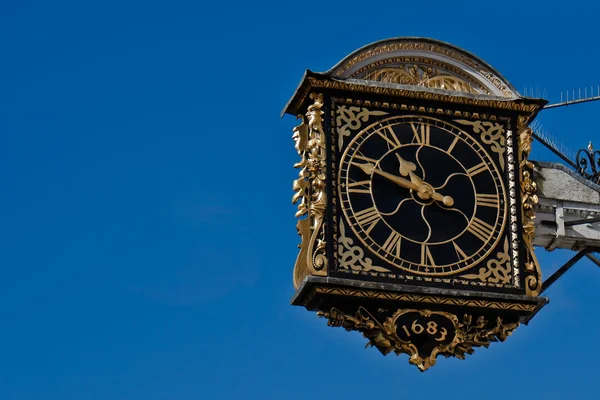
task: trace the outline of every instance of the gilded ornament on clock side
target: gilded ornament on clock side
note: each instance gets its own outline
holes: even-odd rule
[[[300,249],[294,270],[294,284],[296,289],[307,275],[316,275],[327,276],[327,264],[324,217],[327,205],[326,184],[326,158],[325,135],[322,125],[323,95],[314,93],[310,96],[314,101],[308,108],[305,117],[299,116],[302,121],[300,125],[294,128],[293,138],[295,142],[295,147],[301,159],[294,167],[300,169],[298,179],[294,180],[293,187],[295,193],[292,200],[294,204],[299,203],[296,215],[299,219],[297,223],[297,229],[301,238]]]

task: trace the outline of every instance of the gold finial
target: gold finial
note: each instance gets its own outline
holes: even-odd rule
[[[591,154],[593,151],[593,145],[591,141],[589,141],[588,149]]]

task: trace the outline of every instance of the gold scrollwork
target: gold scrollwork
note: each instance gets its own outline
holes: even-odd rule
[[[345,297],[359,297],[371,299],[377,299],[389,301],[400,301],[413,304],[422,303],[451,306],[482,308],[532,312],[538,307],[534,304],[505,302],[476,299],[467,299],[451,297],[421,295],[361,289],[333,287],[325,286],[318,286],[314,289],[316,293],[332,295],[337,295]]]
[[[499,155],[499,163],[502,170],[505,171],[505,162],[504,157],[506,141],[504,134],[504,128],[501,124],[488,121],[480,121],[482,120],[472,121],[459,119],[454,121],[461,124],[472,126],[475,133],[480,134],[483,142],[487,145],[491,145],[491,150]]]
[[[386,319],[382,325],[385,337],[390,337],[394,347],[387,348],[385,354],[394,351],[396,355],[405,354],[409,354],[409,363],[417,366],[421,371],[425,371],[436,363],[437,356],[440,354],[452,354],[453,350],[459,343],[460,337],[458,333],[458,328],[459,322],[457,317],[453,314],[445,312],[439,312],[428,310],[399,310],[391,317]],[[439,344],[433,348],[429,354],[423,354],[420,348],[414,344],[400,339],[397,334],[398,320],[401,316],[408,313],[417,313],[424,317],[429,317],[433,315],[438,315],[443,317],[450,321],[454,328],[454,332],[451,333],[455,336],[449,344]],[[412,329],[414,334],[419,330]]]
[[[336,115],[337,113],[336,121],[338,140],[338,145],[340,152],[343,148],[344,137],[350,137],[351,131],[349,130],[357,130],[361,128],[362,123],[366,123],[370,116],[375,116],[386,115],[386,112],[353,106],[348,107],[344,105],[339,105],[336,109]]]
[[[308,147],[308,126],[303,119],[301,114],[296,117],[302,120],[301,124],[293,128],[293,135],[292,137],[295,143],[295,147],[301,159],[298,163],[294,164],[294,168],[300,168],[298,179],[294,180],[293,185],[293,189],[295,193],[292,199],[293,204],[300,202],[295,216],[299,218],[305,215],[308,211],[308,190],[309,188],[308,173],[306,166],[306,151]]]
[[[371,259],[367,257],[364,257],[364,250],[359,246],[353,246],[353,239],[346,236],[346,229],[343,221],[340,221],[339,227],[340,231],[338,242],[339,268],[348,270],[368,272],[372,271],[381,272],[390,272],[390,270],[382,267],[374,266]]]
[[[533,243],[535,232],[535,208],[539,200],[537,193],[537,185],[533,177],[534,164],[528,160],[533,139],[532,130],[527,126],[528,122],[528,118],[524,116],[518,117],[519,147],[518,155],[519,159],[520,183],[523,226],[523,238],[526,249],[526,255],[525,268],[526,274],[525,281],[527,294],[533,296],[539,295],[542,285],[541,270],[533,248]]]
[[[327,263],[324,219],[327,201],[326,188],[326,159],[325,136],[322,126],[322,116],[323,98],[322,94],[311,93],[311,97],[315,102],[308,107],[306,115],[307,123],[302,119],[302,124],[294,128],[293,138],[295,142],[295,147],[302,160],[295,164],[294,168],[300,168],[299,177],[293,182],[293,189],[295,193],[292,199],[293,204],[300,202],[296,216],[301,217],[308,214],[307,218],[301,219],[297,222],[297,229],[301,238],[300,249],[294,270],[294,285],[297,289],[306,275],[316,275],[327,276]]]
[[[324,271],[326,274],[327,264],[324,218],[327,204],[326,185],[326,155],[325,134],[322,127],[323,103],[323,94],[312,93],[311,98],[315,102],[308,107],[307,115],[309,130],[308,155],[307,166],[311,188],[311,192],[309,210],[309,215],[312,220],[312,236],[309,245],[309,255],[311,255],[311,266],[317,271]]]
[[[377,57],[382,59],[381,55],[404,50],[416,50],[437,53],[451,58],[467,65],[474,69],[484,76],[507,97],[511,97],[515,94],[493,73],[489,69],[465,54],[449,48],[435,44],[414,42],[398,42],[389,44],[380,44],[375,47],[359,53],[351,59],[346,61],[338,67],[334,73],[334,76],[341,76],[356,64],[364,60]]]
[[[376,69],[367,73],[362,79],[391,83],[410,85],[473,93],[480,93],[474,89],[470,83],[462,79],[452,75],[442,73],[436,68],[414,64],[403,64],[396,67],[389,67]]]
[[[545,103],[540,101],[535,102],[505,99],[486,96],[486,97],[457,96],[448,92],[436,92],[421,90],[412,90],[407,88],[391,87],[380,85],[366,84],[358,82],[349,82],[340,80],[336,80],[322,75],[308,75],[303,81],[284,112],[288,114],[293,114],[297,113],[301,106],[305,102],[308,95],[313,89],[327,89],[349,91],[361,93],[390,96],[421,100],[432,102],[439,102],[462,105],[471,105],[477,107],[490,109],[516,111],[529,114],[533,114],[539,111]]]
[[[334,327],[342,327],[348,331],[360,331],[369,341],[366,347],[375,346],[385,355],[393,352],[398,355],[403,354],[409,354],[409,363],[417,366],[422,372],[436,364],[437,355],[464,359],[466,355],[474,353],[474,347],[489,347],[490,343],[500,341],[505,341],[520,323],[506,323],[498,316],[494,322],[489,322],[481,315],[473,323],[473,315],[464,314],[462,321],[454,314],[445,312],[426,310],[398,310],[390,317],[381,322],[363,307],[359,307],[356,313],[350,314],[335,308],[325,312],[319,311],[317,315],[328,320],[328,325]],[[409,312],[418,313],[426,318],[435,315],[442,316],[450,321],[454,328],[454,338],[447,344],[437,344],[426,354],[422,354],[422,349],[418,345],[399,338],[397,332],[397,318]]]
[[[458,96],[449,94],[425,92],[406,89],[392,88],[377,86],[372,86],[335,80],[326,79],[322,79],[312,76],[307,77],[309,87],[316,88],[343,90],[382,95],[394,96],[425,100],[458,104],[466,104],[481,107],[524,112],[527,113],[533,113],[539,110],[543,105],[535,103],[529,104],[524,102],[510,101],[492,98],[474,98]],[[302,103],[305,97],[302,90],[299,88],[301,94],[293,99],[288,109],[291,113],[297,105]]]
[[[465,314],[462,322],[458,324],[457,334],[459,340],[451,355],[464,360],[466,355],[475,353],[473,347],[483,347],[488,348],[491,342],[504,342],[520,324],[518,322],[510,323],[504,323],[500,317],[496,318],[495,323],[490,323],[482,316],[478,317],[475,323],[473,323],[473,316]]]
[[[293,204],[300,202],[295,217],[300,218],[304,216],[308,213],[309,196],[309,188],[310,184],[308,179],[309,175],[306,167],[308,143],[308,127],[301,114],[297,117],[302,120],[301,124],[293,128],[293,139],[295,143],[295,147],[301,159],[298,163],[294,164],[294,168],[300,168],[298,179],[294,180],[293,185],[293,189],[295,193],[292,199]],[[297,246],[301,249],[299,253],[295,264],[293,278],[294,286],[297,288],[302,280],[309,274],[308,266],[306,261],[308,246],[308,242],[310,235],[310,221],[307,217],[298,220],[296,227],[299,235],[301,236],[301,243]]]
[[[480,280],[484,282],[499,283],[506,285],[510,283],[511,279],[511,267],[509,247],[509,242],[507,237],[504,241],[503,251],[497,253],[497,259],[489,259],[486,267],[480,268],[478,274],[466,274],[461,276],[462,278]]]

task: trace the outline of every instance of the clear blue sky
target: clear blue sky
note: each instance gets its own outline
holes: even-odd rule
[[[292,167],[297,157],[290,134],[296,120],[278,116],[306,69],[323,72],[356,48],[377,40],[398,36],[426,36],[455,44],[486,60],[522,91],[524,86],[546,90],[551,101],[560,100],[560,90],[600,84],[597,19],[599,7],[588,2],[341,2],[59,1],[4,1],[0,7],[0,359],[0,400],[317,399],[357,398],[506,399],[505,390],[515,399],[597,398],[600,285],[600,270],[586,259],[550,290],[551,303],[526,327],[520,327],[506,343],[479,350],[465,361],[440,359],[435,367],[422,374],[402,356],[382,356],[374,349],[363,350],[365,338],[329,327],[313,314],[290,306],[292,271],[297,245],[291,183],[298,173]],[[599,102],[543,113],[539,118],[547,129],[575,151],[598,134]],[[546,277],[570,258],[569,252],[539,253]],[[551,156],[537,144],[533,158],[551,160]]]

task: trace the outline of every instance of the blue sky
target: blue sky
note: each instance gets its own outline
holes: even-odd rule
[[[298,172],[291,167],[297,158],[290,135],[296,120],[278,116],[306,69],[323,72],[352,51],[370,42],[396,36],[425,36],[449,42],[476,54],[497,69],[517,88],[545,89],[551,101],[559,101],[561,90],[600,84],[596,6],[586,2],[303,2],[58,1],[5,1],[0,10],[0,400],[242,399],[423,398],[461,399],[473,396],[504,400],[507,390],[514,399],[593,398],[596,394],[600,291],[600,270],[585,259],[548,292],[552,302],[526,327],[520,327],[506,343],[479,350],[465,361],[440,359],[435,367],[422,374],[402,356],[382,356],[374,349],[363,350],[365,338],[329,327],[313,314],[289,305],[297,242],[291,184]],[[543,112],[539,120],[549,132],[573,150],[586,146],[589,139],[599,137],[596,118],[600,102]],[[538,252],[546,277],[573,254]],[[537,144],[532,158],[551,161],[552,156]]]

